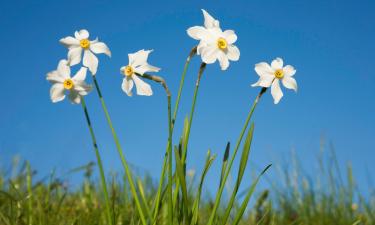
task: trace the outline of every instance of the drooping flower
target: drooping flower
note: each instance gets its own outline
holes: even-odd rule
[[[132,89],[135,83],[137,93],[138,95],[151,96],[153,93],[150,85],[146,83],[138,77],[147,72],[159,72],[160,68],[149,65],[147,61],[149,54],[154,50],[144,50],[142,49],[132,54],[128,54],[129,60],[129,64],[120,68],[120,72],[125,76],[122,83],[122,89],[128,96],[132,96]]]
[[[65,99],[66,92],[70,91],[68,96],[71,102],[77,104],[81,103],[81,96],[87,95],[91,91],[92,87],[85,83],[86,74],[87,72],[87,68],[83,67],[72,77],[70,76],[71,72],[67,60],[60,60],[58,65],[57,70],[51,72],[47,74],[47,80],[51,82],[52,86],[50,90],[50,95],[52,102],[56,103]]]
[[[69,65],[72,66],[77,64],[81,62],[82,56],[82,50],[83,52],[83,65],[89,68],[90,72],[94,75],[96,74],[98,65],[98,58],[94,55],[103,53],[110,57],[111,57],[111,53],[109,49],[105,43],[99,42],[97,38],[91,41],[89,39],[89,31],[83,29],[75,32],[74,37],[69,36],[64,38],[60,39],[60,43],[61,43],[69,49],[68,56]]]
[[[240,56],[240,50],[233,44],[237,41],[237,36],[233,30],[225,30],[224,33],[220,27],[220,23],[204,10],[202,9],[204,17],[204,26],[196,26],[190,27],[187,31],[188,35],[194,39],[199,40],[200,42],[197,48],[197,54],[201,56],[203,63],[211,64],[218,60],[220,64],[222,70],[226,70],[229,66],[229,60],[234,61],[238,61]]]
[[[255,65],[255,70],[259,77],[258,81],[252,85],[253,87],[258,86],[267,88],[271,86],[271,94],[274,99],[274,103],[277,104],[283,96],[283,93],[280,87],[280,80],[284,86],[289,89],[294,89],[292,90],[297,91],[297,82],[293,77],[296,72],[295,68],[290,65],[283,66],[283,61],[281,58],[277,58],[272,61],[271,65],[265,62],[262,62]]]

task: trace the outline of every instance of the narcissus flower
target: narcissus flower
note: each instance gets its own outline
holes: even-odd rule
[[[221,30],[219,21],[214,19],[212,16],[202,9],[204,17],[204,26],[193,26],[187,30],[188,35],[194,39],[199,40],[200,42],[197,49],[197,54],[201,55],[203,63],[211,64],[218,60],[220,64],[222,70],[226,70],[229,66],[229,60],[234,61],[238,61],[240,56],[240,50],[233,44],[237,41],[237,36],[233,30],[225,30],[224,32]]]
[[[295,68],[291,65],[287,65],[283,67],[283,61],[281,58],[277,58],[272,61],[271,65],[265,62],[262,62],[255,65],[255,72],[259,75],[259,79],[256,83],[252,85],[253,87],[258,86],[265,87],[267,88],[271,86],[271,93],[274,99],[274,103],[277,104],[283,96],[283,93],[280,87],[280,80],[284,86],[289,89],[294,89],[292,90],[297,91],[297,82],[293,77],[296,72]]]
[[[51,82],[52,86],[50,90],[50,95],[52,102],[56,103],[65,99],[66,92],[69,91],[69,95],[68,96],[72,103],[79,104],[81,100],[81,96],[87,95],[91,91],[92,87],[84,82],[87,72],[87,68],[83,67],[72,77],[70,76],[71,72],[67,60],[60,60],[58,65],[57,70],[51,72],[47,74],[47,80]]]
[[[69,49],[68,56],[69,65],[72,66],[77,64],[81,62],[82,54],[83,50],[83,65],[89,68],[90,72],[94,75],[96,74],[98,65],[98,60],[94,53],[99,54],[103,53],[110,57],[111,53],[109,49],[105,43],[99,42],[97,38],[91,41],[89,39],[89,31],[84,29],[75,32],[74,37],[69,36],[61,39],[60,42]]]
[[[122,89],[128,96],[132,96],[132,89],[135,83],[137,94],[140,95],[151,96],[153,93],[150,85],[146,83],[138,77],[147,72],[159,72],[160,68],[149,65],[147,61],[148,56],[153,50],[141,50],[132,54],[128,54],[129,60],[129,64],[120,68],[121,73],[125,76],[122,85]]]

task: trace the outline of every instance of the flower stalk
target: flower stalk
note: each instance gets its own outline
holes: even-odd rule
[[[95,87],[97,92],[108,124],[111,130],[112,135],[119,155],[126,174],[130,187],[133,196],[138,210],[139,215],[143,225],[147,224],[145,216],[137,193],[130,168],[126,160],[121,146],[116,132],[114,128],[108,111],[103,97],[98,83],[96,77],[97,76],[92,76],[94,84]]]
[[[255,99],[250,110],[248,114],[241,132],[236,144],[233,154],[230,160],[226,171],[224,176],[223,181],[219,187],[219,189],[216,196],[214,205],[209,221],[206,225],[212,225],[214,221],[216,214],[216,212],[220,203],[221,198],[224,188],[235,158],[244,135],[252,116],[255,109],[260,99],[267,90],[267,88],[263,87]]]
[[[97,161],[99,169],[101,180],[103,190],[104,194],[106,209],[106,213],[108,222],[112,225],[114,225],[114,219],[112,215],[111,210],[109,196],[107,189],[106,179],[105,176],[104,169],[102,163],[101,157],[99,152],[97,143],[93,128],[92,127],[91,121],[89,116],[87,107],[83,97],[81,99],[81,104],[85,114],[86,120],[90,133]]]

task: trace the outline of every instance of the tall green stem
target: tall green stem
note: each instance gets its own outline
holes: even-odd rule
[[[217,194],[215,200],[214,207],[210,216],[209,223],[208,221],[207,225],[212,225],[218,208],[225,185],[227,179],[230,173],[230,171],[237,153],[242,140],[245,132],[248,126],[249,122],[258,103],[262,95],[266,92],[267,88],[262,88],[260,92],[254,101],[252,106],[248,114],[241,132],[236,144],[234,151],[226,171],[223,181],[220,186]]]
[[[191,51],[185,63],[183,71],[181,78],[179,89],[175,105],[174,110],[173,116],[170,122],[170,126],[171,128],[170,132],[172,137],[174,126],[174,124],[176,120],[181,95],[184,84],[185,78],[191,59],[196,53],[197,47],[194,47]],[[154,223],[152,224],[156,224],[160,204],[162,188],[163,188],[163,183],[165,174],[165,170],[168,159],[168,153],[170,156],[172,155],[167,152],[171,152],[172,143],[172,139],[168,140],[166,153],[164,157],[162,169],[160,178],[160,182],[158,187],[157,194],[155,201],[154,216]],[[168,99],[169,103],[168,110],[170,110],[170,98]],[[172,167],[169,162],[169,167],[172,168]]]
[[[94,84],[100,100],[102,108],[103,108],[107,122],[111,130],[112,135],[114,139],[118,153],[121,159],[122,164],[129,182],[130,188],[133,196],[143,225],[147,224],[141,204],[137,193],[135,187],[131,172],[128,164],[123,153],[122,147],[121,146],[117,135],[115,131],[108,111],[99,86],[97,80],[95,76],[91,76],[93,77]]]
[[[187,130],[186,138],[184,143],[183,144],[181,161],[183,162],[181,163],[185,162],[187,153],[187,148],[189,140],[190,132],[191,127],[195,110],[196,101],[200,84],[200,81],[204,71],[206,67],[206,63],[201,63],[201,65],[199,69],[198,76],[196,81],[194,93],[193,98],[192,105],[189,118]],[[179,185],[180,185],[178,180],[176,180],[176,185],[175,189],[174,202],[178,201],[177,200]]]
[[[172,144],[171,146],[172,140],[172,127],[171,106],[171,94],[167,85],[165,81],[162,77],[146,74],[140,75],[141,74],[137,74],[135,75],[141,76],[145,78],[159,83],[162,85],[166,92],[168,105],[168,144],[167,148],[168,162],[168,212],[168,219],[169,223],[167,224],[173,224],[174,219],[173,214],[173,203],[172,184],[173,186],[172,177],[173,179],[172,170]],[[158,191],[157,198],[158,199],[160,199],[160,194]],[[157,213],[154,217],[154,223],[156,223],[156,217]],[[165,166],[163,166],[163,171],[165,168]],[[156,207],[158,207],[158,201]],[[164,172],[163,174],[163,179],[164,177]]]
[[[86,119],[88,125],[94,148],[97,161],[99,168],[102,186],[104,194],[105,201],[106,207],[106,211],[108,222],[112,225],[114,225],[114,220],[112,216],[110,215],[114,215],[111,212],[109,196],[108,194],[107,187],[104,170],[100,154],[98,148],[95,135],[92,126],[91,122],[86,105],[84,99],[85,98],[81,98],[81,104],[83,108]]]

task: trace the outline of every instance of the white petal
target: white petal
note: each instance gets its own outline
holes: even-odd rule
[[[237,38],[237,36],[234,32],[233,30],[227,30],[223,32],[225,40],[229,43],[227,44],[234,44],[232,43],[236,42]]]
[[[280,86],[279,79],[274,79],[274,80],[271,87],[271,95],[273,96],[274,100],[274,104],[278,104],[278,103],[283,96],[282,90],[281,90]]]
[[[78,92],[81,96],[87,95],[92,89],[92,86],[87,84],[83,81],[79,82],[76,82],[74,86],[74,90]]]
[[[53,103],[55,103],[64,100],[65,96],[65,91],[64,87],[62,83],[56,83],[54,84],[53,84],[50,90],[50,97]]]
[[[76,91],[75,90],[71,90],[68,97],[69,97],[70,101],[75,104],[79,104],[81,102],[81,98],[80,94]]]
[[[153,93],[150,85],[146,83],[142,80],[136,75],[133,75],[132,77],[136,87],[137,93],[139,95],[151,96]]]
[[[297,91],[297,83],[295,79],[289,76],[284,76],[284,78],[282,80],[283,85],[287,88],[290,89],[294,89],[292,90]]]
[[[142,75],[147,72],[159,72],[160,70],[160,68],[153,66],[152,66],[148,64],[144,64],[144,65],[134,68],[135,72]]]
[[[83,29],[79,31],[76,31],[75,34],[75,38],[79,40],[86,39],[90,38],[89,37],[89,32],[87,30]]]
[[[201,55],[202,50],[206,47],[207,47],[207,43],[201,40],[198,45],[197,48],[197,55]]]
[[[132,79],[130,78],[124,78],[122,84],[122,89],[128,96],[132,96],[132,89],[134,85],[134,83]],[[135,76],[137,75],[132,75]]]
[[[271,67],[275,70],[282,69],[283,67],[283,61],[282,59],[278,57],[279,58],[274,59],[271,64]]]
[[[262,77],[263,76],[272,76],[270,77],[274,78],[274,71],[269,64],[265,62],[261,62],[261,63],[256,64],[254,70],[255,68],[256,73],[260,76]]]
[[[98,65],[98,60],[96,56],[89,50],[85,50],[84,52],[83,61],[83,65],[89,68],[89,69],[93,76],[94,75],[96,74]]]
[[[200,26],[193,26],[195,27],[190,27],[187,31],[188,35],[194,39],[199,40],[201,40],[202,39],[205,34],[206,36],[207,31],[204,27]]]
[[[154,50],[146,50],[142,49],[132,54],[128,54],[129,60],[129,65],[134,66],[132,67],[140,66],[147,63],[148,55]]]
[[[234,61],[238,61],[240,56],[240,52],[238,48],[239,47],[237,47],[233,45],[229,45],[227,49],[226,56],[227,54],[228,59]]]
[[[213,46],[207,46],[203,48],[202,47],[201,53],[202,61],[208,64],[211,64],[215,62],[218,56],[219,49]]]
[[[79,46],[80,42],[79,44],[79,40],[76,39],[76,38],[70,36],[60,39],[60,43],[69,48],[74,47],[75,47]]]
[[[95,42],[97,43],[92,43],[90,46],[90,48],[94,53],[99,54],[103,53],[110,57],[111,57],[111,52],[105,43],[101,42]]]
[[[80,63],[81,62],[82,48],[80,47],[76,47],[69,49],[68,56],[68,61],[70,66],[73,66]]]
[[[208,12],[203,9],[202,10],[204,17],[204,26],[207,28],[219,27],[220,26],[219,21],[214,19]]]
[[[276,77],[268,76],[264,76],[260,77],[258,81],[250,86],[254,87],[258,86],[263,87],[270,87],[272,83],[275,78]]]
[[[294,67],[290,65],[286,65],[283,69],[283,71],[285,75],[291,77],[289,76],[293,76],[296,72],[296,71]]]
[[[87,68],[85,67],[81,67],[79,71],[76,73],[72,79],[75,82],[81,82],[85,80],[86,78]]]
[[[64,78],[70,78],[70,74],[71,74],[70,68],[67,61],[65,60],[60,60],[58,66],[57,70],[60,75]]]
[[[227,56],[222,52],[220,52],[218,58],[220,65],[220,66],[222,70],[226,70],[229,66],[229,61]]]
[[[65,79],[57,72],[57,70],[53,71],[52,71],[47,74],[47,78],[46,79],[51,82],[54,83],[63,83]]]

